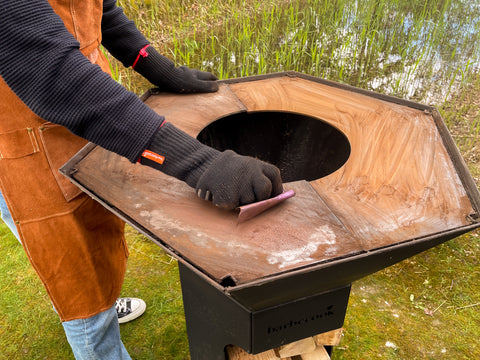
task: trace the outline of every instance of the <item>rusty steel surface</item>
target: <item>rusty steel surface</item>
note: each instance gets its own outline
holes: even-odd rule
[[[238,285],[254,279],[308,264],[354,253],[363,250],[361,243],[344,227],[309,184],[302,181],[285,184],[285,190],[295,190],[296,196],[243,223],[238,222],[238,213],[217,208],[210,203],[196,197],[193,190],[178,180],[165,176],[157,176],[156,171],[140,165],[130,165],[127,161],[97,147],[81,165],[75,175],[76,180],[88,188],[95,188],[96,195],[103,199],[108,199],[109,204],[120,209],[139,224],[167,243],[176,252],[218,281],[230,276]],[[107,178],[91,176],[101,168],[103,174],[108,173]]]
[[[163,246],[219,283],[227,277],[238,285],[297,269],[348,258],[410,241],[466,227],[478,220],[479,194],[445,130],[439,131],[438,120],[431,111],[388,100],[384,95],[378,98],[365,93],[291,76],[276,76],[246,81],[221,84],[219,93],[190,95],[152,94],[144,100],[148,106],[191,135],[196,136],[216,121],[234,114],[248,114],[260,111],[301,114],[328,125],[344,134],[351,148],[330,149],[332,154],[339,151],[348,154],[346,162],[336,166],[329,175],[309,181],[296,179],[285,182],[285,190],[295,190],[296,196],[243,223],[237,222],[237,213],[222,210],[196,197],[193,190],[183,183],[154,170],[128,161],[98,147],[74,161],[72,179],[109,206],[117,209],[150,236],[160,240]],[[297,154],[283,163],[293,166],[321,166],[329,158],[315,147],[305,147],[304,153]],[[276,123],[274,118],[265,128],[273,133]],[[308,134],[312,127],[305,121],[301,130]],[[285,133],[295,133],[294,120]],[[265,135],[259,134],[259,142],[264,142]],[[317,164],[315,159],[323,156],[322,163]]]

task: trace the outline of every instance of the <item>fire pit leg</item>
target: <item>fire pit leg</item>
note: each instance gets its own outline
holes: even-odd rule
[[[311,336],[339,328],[343,325],[350,291],[350,285],[319,294],[315,294],[275,306],[263,309],[252,311],[231,297],[227,292],[197,271],[179,262],[179,268],[191,360],[226,360],[226,345],[236,345],[251,354],[255,354]]]
[[[191,269],[179,262],[179,266],[181,283],[191,360],[226,360],[225,347],[229,344],[234,344],[248,351],[251,343],[250,315],[248,311],[224,293],[200,277]]]

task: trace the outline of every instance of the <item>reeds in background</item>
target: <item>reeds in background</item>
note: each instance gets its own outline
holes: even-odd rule
[[[471,0],[358,0],[354,1],[342,0],[331,1],[321,0],[274,1],[258,2],[250,0],[226,2],[222,1],[185,1],[153,0],[146,2],[120,0],[126,12],[138,20],[138,25],[164,53],[178,64],[212,71],[221,78],[229,78],[293,70],[396,96],[438,105],[467,84],[478,70],[480,63],[480,6]]]

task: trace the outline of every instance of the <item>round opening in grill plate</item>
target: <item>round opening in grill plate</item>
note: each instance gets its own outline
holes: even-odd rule
[[[279,167],[284,182],[289,182],[301,180],[312,181],[326,176],[334,172],[344,165],[349,157],[351,149],[350,144],[346,136],[336,128],[320,119],[301,114],[291,112],[269,111],[235,113],[217,120],[205,127],[197,136],[198,140],[221,151],[231,149],[240,154],[255,157],[273,164]]]

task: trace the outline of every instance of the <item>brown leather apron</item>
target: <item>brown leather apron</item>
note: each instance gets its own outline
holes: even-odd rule
[[[19,232],[24,247],[29,259],[42,281],[62,321],[91,317],[111,307],[120,293],[126,266],[128,252],[124,239],[124,223],[82,192],[59,173],[57,169],[80,149],[87,142],[72,134],[64,127],[47,122],[31,112],[0,78],[0,187]],[[67,28],[80,42],[82,54],[108,72],[109,68],[107,61],[98,49],[101,39],[102,0],[49,0],[51,5],[64,22]]]

